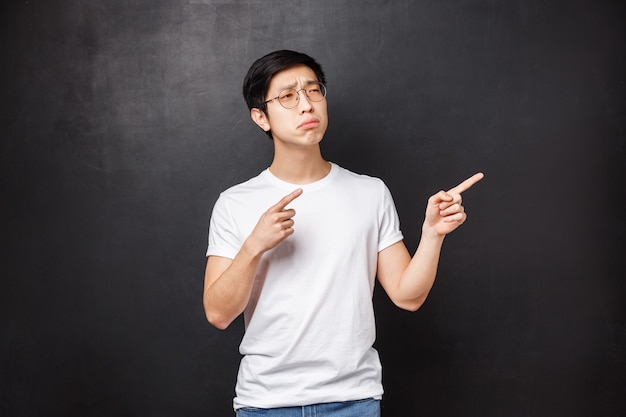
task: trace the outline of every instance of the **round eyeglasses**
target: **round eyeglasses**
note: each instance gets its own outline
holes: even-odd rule
[[[300,98],[299,93],[303,90],[308,100],[315,102],[321,102],[326,96],[326,88],[324,84],[320,82],[310,82],[306,87],[299,90],[289,88],[281,90],[277,96],[262,103],[265,104],[274,100],[278,100],[279,104],[286,109],[290,109],[294,108],[298,105]]]

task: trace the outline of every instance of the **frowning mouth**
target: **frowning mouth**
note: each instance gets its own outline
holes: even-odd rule
[[[320,124],[319,120],[315,119],[310,119],[305,121],[298,126],[299,129],[309,129],[314,128],[320,125]]]

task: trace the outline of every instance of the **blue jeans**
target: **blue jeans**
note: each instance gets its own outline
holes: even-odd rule
[[[326,403],[303,406],[266,409],[245,407],[237,410],[236,416],[239,417],[380,417],[380,401],[370,398],[361,400],[341,402]]]

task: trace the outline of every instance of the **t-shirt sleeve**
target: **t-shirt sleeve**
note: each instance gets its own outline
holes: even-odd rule
[[[400,223],[396,208],[391,194],[387,186],[383,184],[383,195],[381,201],[381,206],[379,212],[379,237],[378,250],[379,252],[403,239],[403,235],[400,229]]]
[[[218,256],[233,259],[241,248],[242,243],[238,237],[236,224],[231,215],[228,205],[227,199],[221,194],[214,206],[210,222],[208,238],[208,246],[206,256]]]

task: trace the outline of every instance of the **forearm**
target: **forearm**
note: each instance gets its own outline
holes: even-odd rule
[[[398,290],[399,298],[396,304],[405,309],[412,311],[417,310],[425,301],[434,283],[437,272],[444,237],[429,234],[424,231],[417,249],[411,260],[402,274],[398,284]]]
[[[286,208],[287,205],[302,194],[303,190],[299,188],[284,197],[276,204],[263,213],[252,232],[244,242],[239,252],[232,261],[221,258],[222,260],[208,259],[204,285],[203,302],[205,313],[209,322],[221,329],[225,328],[244,311],[248,303],[253,286],[257,270],[263,254],[280,244],[293,233],[295,210]]]
[[[249,245],[244,244],[239,252],[229,265],[216,279],[211,277],[209,261],[207,265],[207,271],[205,287],[203,297],[203,303],[207,320],[217,328],[224,329],[243,312],[248,303],[262,252],[255,251]]]
[[[393,290],[395,296],[391,298],[398,306],[413,311],[418,309],[424,302],[434,283],[437,271],[443,241],[445,236],[453,231],[465,221],[467,217],[462,202],[461,193],[483,178],[483,173],[477,173],[447,192],[441,191],[429,198],[426,211],[424,223],[422,227],[422,236],[417,250],[410,262],[402,264],[400,278],[389,280],[397,283]]]

